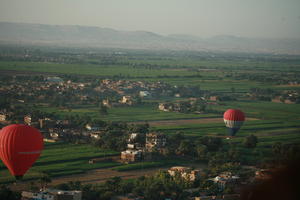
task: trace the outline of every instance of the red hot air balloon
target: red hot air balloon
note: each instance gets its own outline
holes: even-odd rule
[[[243,124],[244,120],[245,122],[245,117],[244,113],[240,110],[236,109],[229,109],[224,113],[223,118],[224,116],[224,122],[226,126],[227,127],[229,128],[229,132],[231,136],[234,136]]]
[[[27,171],[39,157],[43,148],[43,138],[40,132],[36,129],[30,126],[21,124],[15,124],[4,127],[0,132],[0,157],[9,170],[11,174],[15,176],[17,179],[21,179]]]

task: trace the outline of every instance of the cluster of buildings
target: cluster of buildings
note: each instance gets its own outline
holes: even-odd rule
[[[117,97],[122,97],[122,99],[115,102],[103,102],[103,104],[107,104],[108,106],[112,106],[117,103],[118,105],[123,104],[132,105],[135,103],[132,96],[143,98],[147,98],[153,95],[163,95],[165,91],[170,90],[171,86],[160,82],[151,83],[139,81],[117,80],[113,80],[105,79],[98,83],[87,82],[83,83],[82,82],[64,81],[61,77],[55,76],[44,77],[44,81],[27,80],[17,81],[13,80],[5,84],[1,84],[0,91],[15,96],[13,97],[19,96],[21,101],[25,101],[31,98],[34,98],[39,101],[44,102],[49,100],[49,96],[57,95],[69,97],[68,101],[76,102],[83,101],[91,99],[96,100],[99,95],[106,97],[106,94],[113,94]]]
[[[165,135],[160,133],[156,133],[152,132],[147,134],[146,135],[145,141],[142,143],[136,141],[137,137],[139,137],[139,133],[132,133],[128,139],[127,148],[126,150],[121,152],[121,158],[122,162],[128,163],[140,161],[144,159],[149,157],[150,154],[151,156],[151,152],[155,152],[154,151],[162,153],[167,144],[167,140]]]
[[[168,173],[172,176],[176,176],[177,174],[186,180],[192,182],[196,182],[194,181],[200,180],[200,170],[194,170],[189,167],[175,166],[168,170]]]
[[[296,91],[285,91],[282,95],[278,96],[274,96],[276,97],[272,98],[272,102],[281,103],[289,104],[293,104],[300,103],[300,93]]]
[[[158,94],[164,90],[169,90],[170,86],[161,82],[154,82],[154,83],[138,81],[120,80],[116,80],[104,79],[106,80],[102,80],[101,84],[93,89],[98,92],[100,92],[113,91],[122,96],[124,96],[130,94],[137,94],[141,97],[149,97],[153,94]]]
[[[170,102],[164,103],[159,103],[158,108],[159,110],[167,112],[189,112],[191,111],[196,112],[200,112],[204,105],[210,104],[210,102],[207,102],[204,97],[201,98],[189,98],[189,100],[187,101]]]
[[[25,80],[22,82],[11,82],[9,85],[3,84],[0,87],[0,91],[13,93],[20,96],[32,96],[36,97],[41,100],[45,99],[47,95],[48,91],[51,91],[60,94],[67,91],[75,91],[77,92],[73,94],[80,96],[79,91],[83,91],[86,87],[90,85],[90,83],[87,83],[73,82],[69,80],[67,81],[63,81],[63,79],[59,77],[54,76],[52,77],[45,77],[44,82],[37,82],[33,81]]]
[[[89,125],[91,124],[86,124],[86,125],[85,129],[81,129],[74,127],[73,126],[71,121],[69,120],[55,120],[48,118],[38,118],[31,115],[25,115],[23,118],[23,123],[39,129],[43,135],[44,136],[44,140],[48,142],[54,142],[62,140],[66,137],[71,135],[73,136],[77,136],[81,138],[90,138],[99,139],[102,134],[104,133],[102,129],[100,127]],[[10,124],[10,121],[7,120],[8,116],[11,113],[4,112],[0,112],[0,123],[2,126]]]
[[[21,200],[82,200],[82,191],[68,191],[49,189],[44,190],[39,192],[33,192],[23,191],[21,194]]]

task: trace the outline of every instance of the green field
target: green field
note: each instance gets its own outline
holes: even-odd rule
[[[130,107],[124,106],[126,107],[118,107],[112,108],[108,110],[108,115],[99,115],[99,108],[94,106],[84,106],[77,108],[75,108],[70,111],[66,109],[60,109],[46,106],[42,106],[38,109],[48,112],[54,113],[60,116],[71,115],[84,115],[89,116],[93,118],[98,118],[102,120],[109,121],[125,121],[129,122],[138,121],[146,121],[161,120],[184,119],[200,118],[213,117],[219,116],[215,114],[191,114],[193,113],[188,114],[175,112],[166,112],[158,110],[158,104],[153,105],[145,104],[147,105],[142,105]],[[130,114],[130,117],[127,115]]]
[[[46,143],[43,151],[41,156],[33,166],[26,174],[24,177],[24,180],[28,180],[33,179],[40,177],[45,173],[53,177],[70,175],[82,173],[86,172],[87,170],[103,168],[114,167],[121,164],[114,162],[101,162],[93,164],[89,164],[88,161],[93,158],[105,157],[106,156],[119,155],[119,152],[116,152],[107,150],[103,150],[93,147],[90,145],[75,144],[57,143]],[[8,171],[2,162],[0,164],[0,183],[12,182],[14,181],[14,177],[10,175]]]

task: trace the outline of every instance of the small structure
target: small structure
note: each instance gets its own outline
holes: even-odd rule
[[[104,106],[105,106],[109,108],[113,107],[112,106],[111,101],[109,99],[106,99],[102,100],[103,107]]]
[[[194,182],[195,181],[200,179],[200,171],[198,170],[193,170],[190,168],[188,167],[177,166],[170,168],[168,171],[168,172],[171,176],[175,176],[176,174],[180,174],[181,176],[182,177],[187,180],[190,181]]]
[[[121,154],[121,158],[122,162],[129,163],[138,161],[142,160],[142,152],[141,150],[127,149],[126,151],[122,151]]]
[[[94,126],[90,124],[86,124],[85,128],[90,131],[98,131],[102,128],[98,126]]]
[[[151,93],[147,91],[140,91],[139,94],[139,96],[143,98],[150,97],[151,97]]]
[[[90,133],[90,137],[96,139],[100,139],[102,134],[102,132],[98,131]]]
[[[43,119],[38,119],[39,124],[39,128],[43,129],[44,128],[53,128],[55,124],[55,121],[50,119],[51,118],[41,118]]]
[[[134,104],[133,100],[131,96],[123,96],[121,100],[120,99],[120,103],[129,105],[133,105]]]
[[[228,184],[233,184],[237,183],[240,178],[239,176],[235,176],[230,172],[224,172],[212,179],[211,180],[216,183],[217,183],[220,189],[223,190],[226,186]]]
[[[271,179],[274,172],[275,171],[273,171],[269,169],[259,169],[261,170],[257,170],[255,173],[255,179],[258,180],[266,180]]]
[[[146,135],[146,150],[150,152],[155,148],[155,149],[160,150],[166,146],[166,136],[164,134],[158,133],[149,133],[147,134]]]
[[[0,113],[0,122],[2,122],[6,121],[7,115],[3,113]]]
[[[168,103],[159,103],[158,109],[162,111],[165,111],[166,112],[171,110],[172,108],[172,106]]]
[[[59,77],[55,76],[51,77],[47,77],[46,80],[47,82],[56,83],[62,83],[63,81],[63,79]]]
[[[24,123],[28,125],[30,125],[32,123],[32,119],[31,115],[25,115],[24,118]]]
[[[220,97],[218,96],[210,96],[209,99],[211,101],[219,101]]]
[[[128,143],[134,143],[139,133],[131,133],[128,140]]]
[[[174,96],[178,98],[182,96],[178,93],[177,92]]]

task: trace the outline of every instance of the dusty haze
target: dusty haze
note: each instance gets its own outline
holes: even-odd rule
[[[83,1],[77,0],[27,0],[23,1],[17,0],[0,0],[0,21],[66,25],[73,25],[94,26],[111,28],[128,31],[145,30],[165,35],[172,34],[189,34],[204,37],[209,37],[217,35],[232,35],[244,37],[277,38],[300,38],[300,0],[209,0],[102,0],[87,0]]]

